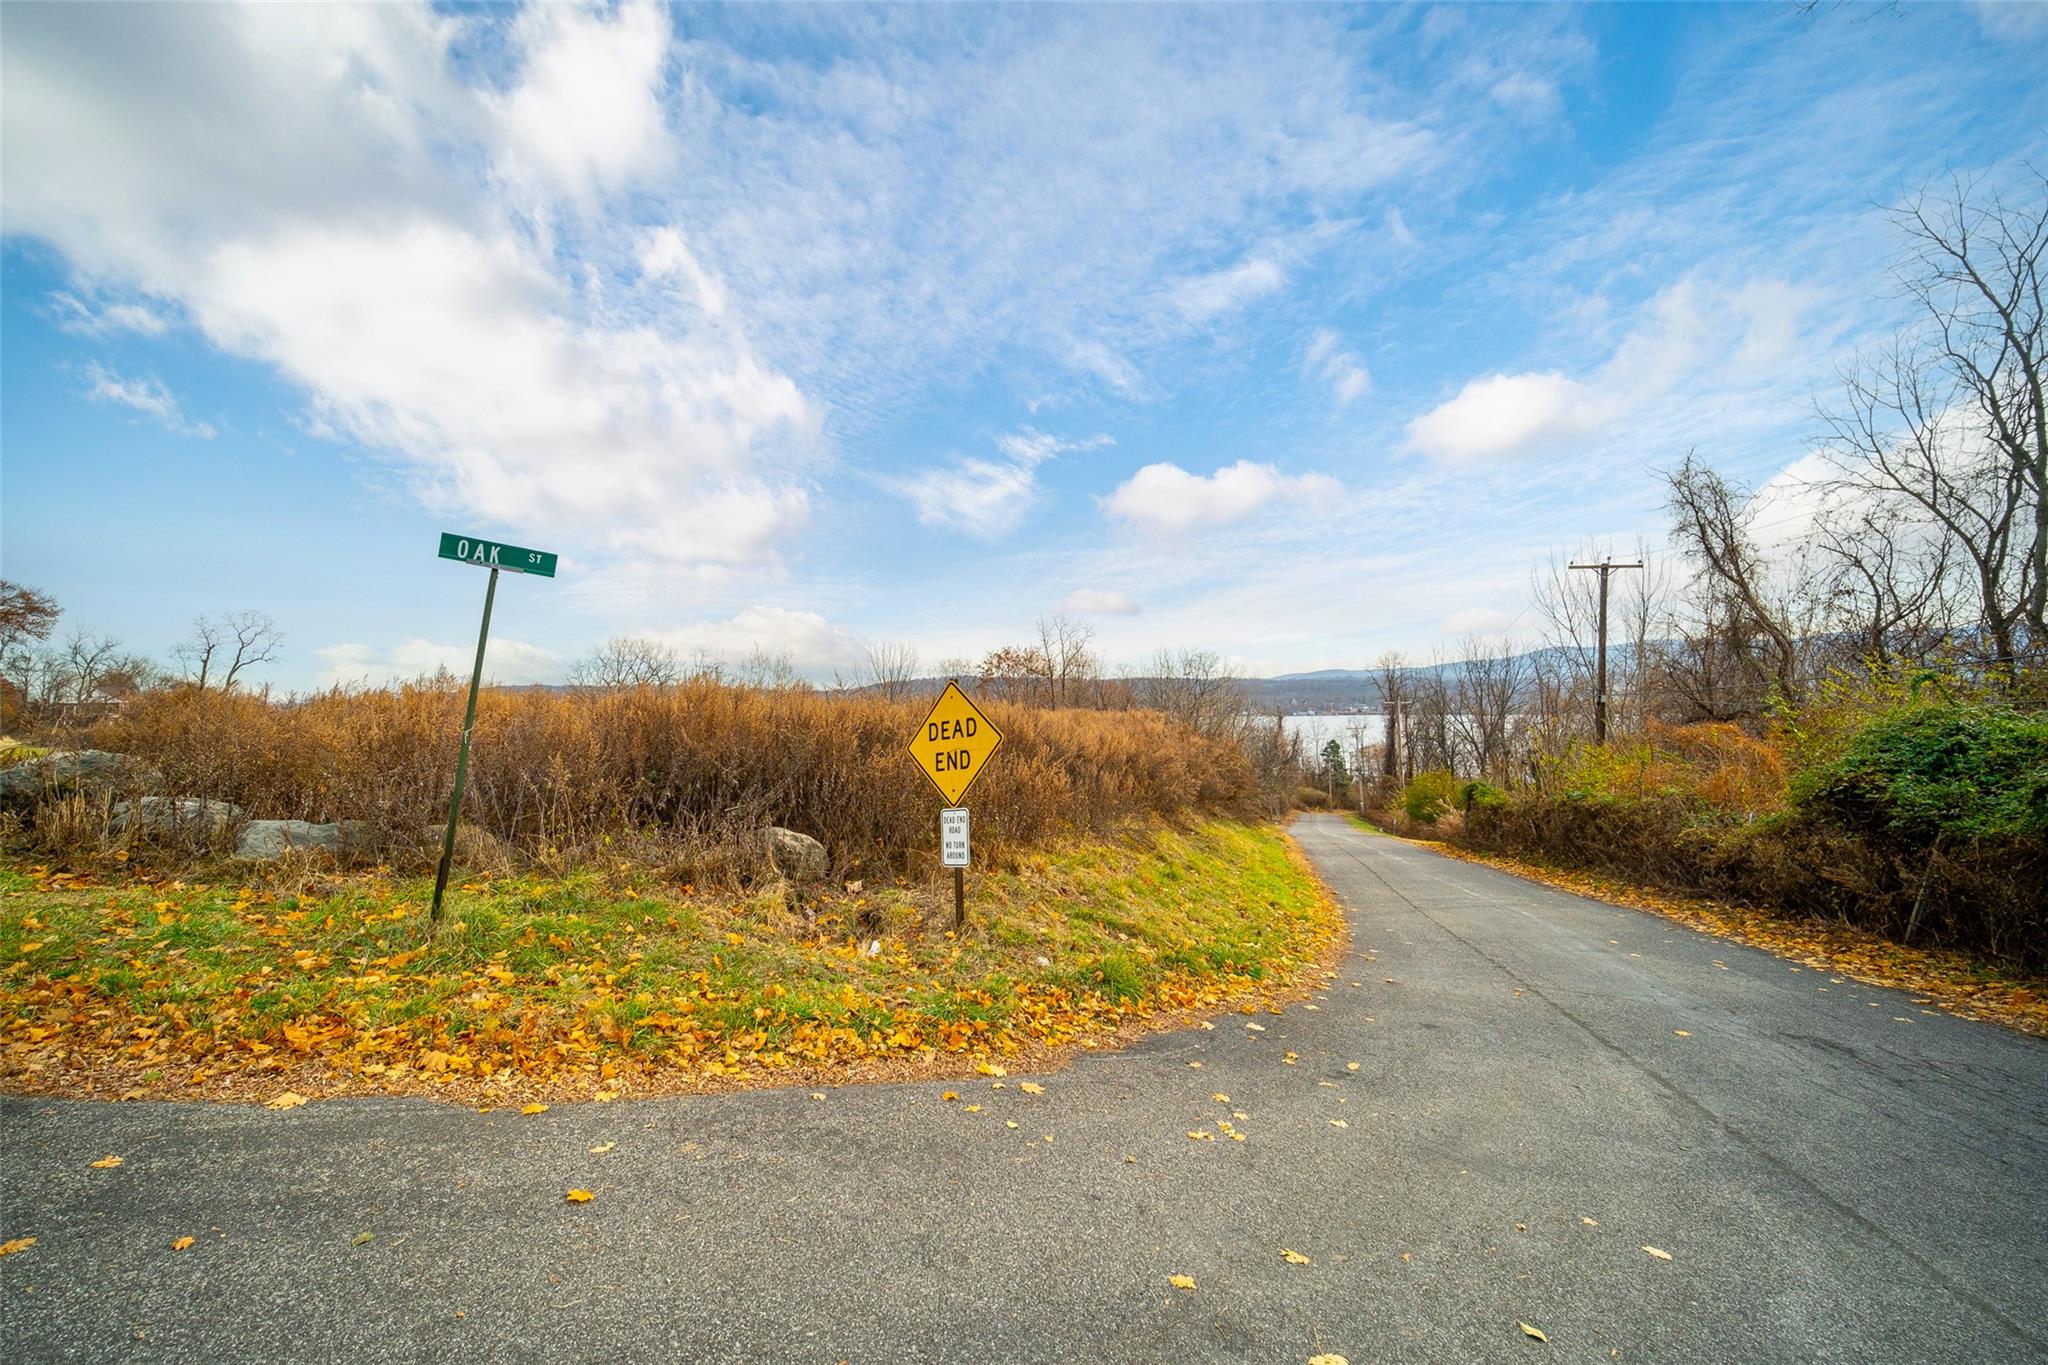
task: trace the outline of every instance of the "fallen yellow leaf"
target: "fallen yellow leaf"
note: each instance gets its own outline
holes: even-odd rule
[[[110,1155],[89,1164],[93,1169],[110,1169],[120,1167],[123,1163],[123,1158],[117,1155]]]
[[[1523,1333],[1529,1337],[1541,1342],[1548,1342],[1547,1335],[1537,1328],[1526,1322],[1520,1322],[1519,1325]]]
[[[1311,1258],[1291,1249],[1283,1249],[1281,1253],[1284,1260],[1291,1264],[1304,1265],[1312,1264]]]
[[[959,1095],[953,1091],[945,1091],[942,1095],[942,1102],[953,1102],[959,1100]]]
[[[608,1141],[593,1146],[588,1149],[591,1154],[600,1155],[607,1153],[615,1147],[615,1141]]]
[[[815,1101],[821,1101],[826,1098],[825,1094],[821,1092],[812,1092],[810,1098]]]
[[[996,1077],[1002,1077],[1007,1075],[1006,1069],[998,1064],[983,1061],[976,1066],[979,1074]]]
[[[1668,1261],[1673,1259],[1670,1253],[1658,1248],[1645,1245],[1640,1249],[1656,1259]]]
[[[1340,1129],[1348,1129],[1348,1122],[1340,1119],[1329,1120],[1330,1126]]]
[[[1360,1063],[1354,1061],[1354,1062],[1347,1063],[1346,1071],[1356,1071],[1360,1069]]]
[[[1027,1094],[1037,1095],[1043,1093],[1043,1086],[1035,1082],[1026,1081],[1019,1084],[1019,1090]]]
[[[177,1238],[170,1243],[170,1248],[175,1251],[183,1251],[194,1245],[195,1239],[190,1235]]]
[[[1011,1129],[1017,1129],[1019,1126],[1018,1122],[1014,1121],[1006,1121],[1006,1128]]]
[[[1587,1216],[1581,1216],[1580,1222],[1587,1226],[1598,1226],[1597,1220]]]
[[[1212,1094],[1212,1101],[1219,1103],[1229,1103],[1229,1095],[1219,1092]]]
[[[521,1108],[521,1114],[528,1116],[537,1115],[548,1111],[549,1106],[543,1103],[530,1103]]]
[[[27,1250],[36,1244],[37,1239],[33,1236],[10,1239],[0,1244],[0,1258]]]
[[[1349,1365],[1347,1358],[1341,1355],[1333,1353],[1322,1353],[1309,1358],[1306,1365]]]
[[[964,1112],[977,1113],[982,1112],[983,1106],[976,1104],[970,1104],[963,1106]]]
[[[1690,1037],[1693,1035],[1688,1031],[1684,1030],[1674,1030],[1675,1036],[1682,1037]]]
[[[294,1092],[289,1091],[266,1102],[265,1107],[272,1110],[287,1110],[304,1105],[308,1102],[307,1098]]]
[[[1169,1277],[1169,1283],[1174,1287],[1181,1290],[1192,1292],[1196,1287],[1196,1282],[1192,1276],[1177,1274]]]
[[[1204,1130],[1191,1130],[1187,1132],[1187,1137],[1192,1140],[1207,1141],[1212,1141],[1214,1135]]]
[[[567,1202],[576,1203],[590,1202],[593,1198],[592,1192],[585,1189],[569,1189],[565,1197]]]

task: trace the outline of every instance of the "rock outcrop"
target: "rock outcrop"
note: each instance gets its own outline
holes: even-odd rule
[[[829,858],[825,846],[815,838],[783,827],[772,826],[767,830],[769,855],[775,871],[791,882],[800,885],[821,882],[829,871]]]
[[[129,755],[97,750],[56,751],[0,770],[0,810],[27,811],[46,798],[73,794],[126,796],[141,793],[161,784],[161,773]]]
[[[169,836],[211,840],[225,837],[245,820],[242,809],[226,801],[194,797],[147,796],[115,804],[112,827],[116,833],[132,831],[152,836]]]

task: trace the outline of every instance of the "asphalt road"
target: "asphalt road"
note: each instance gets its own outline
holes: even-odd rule
[[[924,1084],[555,1108],[535,1118],[409,1101],[333,1101],[281,1113],[245,1108],[0,1100],[0,1237],[37,1236],[36,1247],[0,1261],[0,1358],[9,1361],[1007,1361],[1372,1360],[2011,1361],[2048,1359],[2048,1046],[1627,911],[1558,893],[1319,818],[1300,823],[1298,837],[1351,912],[1356,944],[1314,1009],[1216,1020],[1043,1076],[1042,1096],[985,1081]]]

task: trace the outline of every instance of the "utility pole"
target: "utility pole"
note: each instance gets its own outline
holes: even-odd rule
[[[1641,561],[1618,563],[1605,557],[1597,564],[1569,564],[1570,569],[1598,571],[1599,575],[1598,606],[1598,645],[1597,649],[1595,710],[1596,742],[1604,746],[1607,740],[1608,727],[1607,650],[1608,631],[1609,579],[1611,572],[1623,569],[1640,569],[1645,566]]]
[[[1398,694],[1390,698],[1383,698],[1383,709],[1386,718],[1385,735],[1385,751],[1383,765],[1384,773],[1398,785],[1402,779],[1401,768],[1401,745],[1402,737],[1400,717],[1401,699]]]

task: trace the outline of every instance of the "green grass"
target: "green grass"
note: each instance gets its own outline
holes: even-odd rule
[[[1107,1027],[1154,1009],[1209,1002],[1258,982],[1286,978],[1316,957],[1338,923],[1325,894],[1273,828],[1214,823],[1117,839],[1068,842],[1002,873],[971,875],[967,931],[950,934],[950,888],[899,886],[821,896],[803,914],[776,896],[708,897],[631,870],[468,882],[452,890],[440,931],[427,922],[427,881],[342,877],[310,889],[140,883],[84,887],[21,867],[0,867],[0,1040],[35,1042],[132,1070],[182,1059],[192,1066],[237,1067],[292,1049],[326,1056],[361,1075],[398,1075],[446,1053],[481,1071],[586,1069],[610,1061],[738,1069],[933,1051],[994,1055]]]

